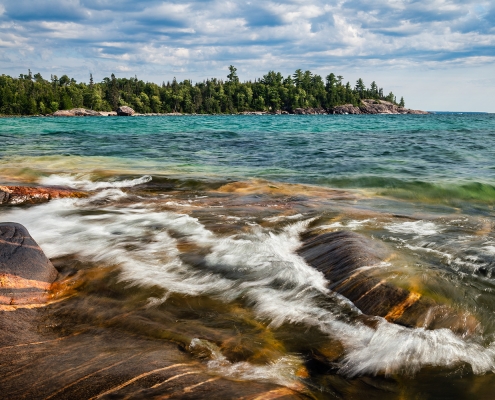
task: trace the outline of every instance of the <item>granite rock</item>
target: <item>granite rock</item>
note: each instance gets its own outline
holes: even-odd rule
[[[46,302],[48,297],[48,291],[51,285],[57,276],[57,271],[24,226],[16,223],[7,222],[5,223],[0,223],[0,304],[5,305],[34,304]]]
[[[46,202],[52,199],[70,197],[80,198],[87,196],[84,192],[72,189],[59,187],[40,187],[18,186],[0,186],[0,205],[5,204],[17,205],[22,204],[33,204]]]
[[[135,114],[135,112],[131,107],[127,106],[120,106],[116,111],[118,116],[131,116]]]

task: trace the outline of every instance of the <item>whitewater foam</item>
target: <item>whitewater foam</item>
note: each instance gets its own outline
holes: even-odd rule
[[[131,187],[151,181],[153,177],[146,175],[136,179],[108,182],[110,181],[92,181],[88,179],[85,179],[85,175],[81,176],[73,175],[49,175],[51,176],[40,178],[40,184],[48,186],[65,186],[77,189],[91,191],[110,188],[126,188]]]
[[[240,362],[232,363],[223,355],[218,347],[213,343],[203,339],[193,338],[190,344],[190,349],[202,351],[209,353],[210,360],[207,363],[208,368],[213,372],[222,376],[232,379],[249,380],[270,382],[298,390],[302,388],[298,381],[297,372],[303,365],[303,360],[299,357],[292,355],[284,356],[277,359],[266,365],[257,365],[247,362]]]
[[[439,227],[433,222],[421,220],[418,221],[395,223],[385,225],[384,227],[391,232],[395,233],[404,234],[414,235],[417,237],[425,236],[429,236],[437,234],[443,230]]]
[[[485,347],[476,342],[476,338],[464,339],[445,329],[431,331],[420,328],[405,328],[377,318],[377,325],[374,329],[348,318],[350,314],[360,313],[349,301],[330,291],[322,274],[306,264],[295,252],[300,245],[299,235],[306,230],[312,219],[299,221],[288,225],[277,233],[254,223],[244,232],[229,236],[215,235],[197,219],[183,213],[168,211],[156,211],[154,204],[138,203],[127,205],[111,203],[125,194],[117,188],[109,188],[87,199],[58,199],[35,207],[2,210],[2,218],[24,224],[50,258],[71,254],[105,265],[119,265],[122,270],[121,278],[136,285],[158,285],[168,293],[173,292],[191,296],[208,295],[227,301],[243,299],[260,320],[266,320],[272,330],[286,323],[312,326],[343,343],[345,352],[339,369],[345,375],[374,374],[413,373],[426,365],[450,367],[459,363],[468,363],[476,374],[494,370],[495,352],[493,344]],[[179,245],[182,240],[193,243],[206,254],[204,265],[197,267],[182,261]],[[389,225],[389,229],[410,234],[434,234],[440,230],[434,223],[418,221],[414,223]],[[211,367],[223,370],[222,374],[245,379],[252,366],[232,365],[217,360]],[[150,305],[160,303],[158,299],[150,297]],[[270,370],[260,369],[260,374],[271,374]],[[279,368],[275,374],[283,374]],[[101,206],[103,199],[109,200]]]

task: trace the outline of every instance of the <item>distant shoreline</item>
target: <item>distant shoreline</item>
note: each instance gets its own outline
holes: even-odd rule
[[[119,107],[116,111],[96,111],[84,108],[78,108],[59,110],[49,114],[36,114],[32,116],[62,117],[115,116],[170,116],[193,115],[345,115],[349,114],[358,115],[418,115],[431,114],[426,111],[409,109],[384,100],[368,99],[362,99],[358,106],[351,104],[344,104],[329,108],[317,107],[303,107],[285,110],[281,109],[274,111],[245,111],[234,113],[183,113],[179,112],[163,113],[136,113],[135,110],[128,106]]]

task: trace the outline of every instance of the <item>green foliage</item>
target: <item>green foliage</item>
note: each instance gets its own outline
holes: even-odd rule
[[[193,84],[189,79],[179,82],[175,79],[160,85],[140,80],[136,77],[126,78],[118,78],[113,74],[96,83],[90,73],[89,83],[79,83],[65,74],[59,78],[55,75],[51,75],[50,80],[46,80],[38,73],[33,75],[29,69],[27,76],[22,73],[17,79],[6,75],[0,75],[0,114],[9,115],[25,115],[46,114],[62,109],[81,107],[98,111],[110,111],[126,104],[139,113],[168,113],[173,112],[207,114],[234,113],[249,111],[270,111],[285,110],[290,112],[297,108],[311,107],[316,108],[329,108],[344,104],[351,104],[359,106],[361,99],[387,100],[396,103],[396,96],[391,92],[386,96],[373,80],[368,90],[362,79],[358,79],[353,89],[349,82],[343,84],[343,76],[332,73],[326,76],[325,81],[319,75],[297,69],[292,76],[283,77],[280,72],[270,71],[260,79],[241,83],[237,74],[237,69],[231,64],[226,82],[215,78]],[[400,105],[404,106],[404,101],[401,97]]]

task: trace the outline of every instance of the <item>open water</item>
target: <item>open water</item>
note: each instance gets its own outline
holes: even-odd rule
[[[64,118],[0,118],[0,180],[1,184],[62,185],[87,191],[91,196],[81,199],[60,199],[36,206],[0,207],[0,220],[23,223],[64,276],[105,288],[99,292],[80,282],[59,298],[96,298],[93,309],[96,322],[109,304],[152,320],[187,348],[208,347],[211,355],[203,360],[213,375],[278,384],[317,398],[493,398],[495,382],[495,114],[473,115],[211,116]],[[374,327],[361,323],[359,310],[344,297],[330,290],[324,277],[296,253],[306,232],[355,231],[383,245],[391,255],[384,264],[369,266],[374,276],[475,318],[476,327],[469,335],[441,329],[402,326],[377,317]],[[317,368],[310,357],[320,354]]]

